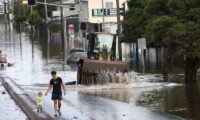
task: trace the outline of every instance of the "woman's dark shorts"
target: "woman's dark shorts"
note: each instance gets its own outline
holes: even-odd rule
[[[55,100],[62,100],[62,94],[58,94],[52,93],[52,98],[50,99]]]

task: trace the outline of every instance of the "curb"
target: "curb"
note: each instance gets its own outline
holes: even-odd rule
[[[37,113],[34,109],[38,108],[37,107],[33,100],[27,95],[29,94],[25,94],[27,93],[21,89],[11,78],[7,78],[1,77],[0,79],[2,83],[2,84],[10,95],[16,102],[22,110],[27,116],[30,120],[54,120],[49,114],[44,111],[41,113]]]

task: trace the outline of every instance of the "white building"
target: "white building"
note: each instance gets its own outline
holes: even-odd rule
[[[95,29],[100,27],[99,26],[103,27],[103,30],[108,32],[115,31],[116,31],[117,16],[116,1],[117,0],[88,0],[88,10],[89,14],[88,19],[89,26],[92,25],[94,31],[98,31]],[[123,8],[123,3],[127,2],[125,1],[127,0],[119,0],[120,9],[121,8]],[[121,16],[121,20],[123,19]],[[96,27],[97,25],[98,23],[98,27]]]
[[[117,18],[116,1],[117,0],[64,0],[63,3],[65,7],[63,9],[64,13],[64,17],[74,16],[79,17],[79,22],[82,22],[87,24],[87,30],[92,31],[102,31],[102,27],[104,30],[105,31],[117,31],[112,29],[116,29]],[[120,8],[123,8],[123,3],[124,3],[128,0],[119,0]],[[121,16],[121,20],[123,19]],[[83,2],[78,2],[81,1]]]

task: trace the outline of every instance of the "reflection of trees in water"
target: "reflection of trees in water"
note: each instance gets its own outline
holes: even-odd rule
[[[188,110],[187,115],[194,120],[200,120],[200,113],[199,115],[200,107],[200,92],[199,85],[195,83],[190,83],[192,84],[187,84],[186,87],[187,102]]]
[[[95,96],[99,96],[105,98],[116,100],[123,102],[129,103],[130,101],[130,97],[128,96],[130,96],[128,92],[129,91],[123,90],[97,90],[93,91],[89,91],[79,92],[82,94],[90,95]]]
[[[157,90],[149,92],[144,92],[140,97],[137,102],[137,105],[146,107],[150,107],[152,109],[165,112],[171,114],[172,114],[183,117],[184,118],[189,118],[195,120],[199,120],[200,118],[200,113],[199,115],[200,107],[200,103],[199,105],[200,99],[200,92],[199,85],[197,84],[190,84],[186,86],[180,86],[178,87],[165,89],[157,91]]]
[[[48,58],[47,59],[56,57],[57,58],[62,58],[62,42],[61,38],[60,33],[49,33],[49,37],[51,35],[49,42],[48,40],[48,36],[46,31],[45,30],[45,26],[44,25],[37,28],[38,30],[34,32],[29,32],[30,36],[29,34],[30,37],[29,37],[32,42],[32,44],[36,44],[39,45],[42,50],[41,49],[44,58]]]

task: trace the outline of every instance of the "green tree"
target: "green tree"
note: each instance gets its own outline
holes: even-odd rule
[[[45,19],[45,9],[43,4],[37,4],[37,6],[34,6],[33,9],[38,12],[39,16],[44,19]],[[51,17],[51,12],[57,10],[56,6],[47,6],[47,11],[48,9],[47,14],[48,12],[48,17]],[[48,3],[52,3],[58,1],[56,0],[48,0]],[[44,0],[38,0],[38,2],[44,2]]]
[[[33,26],[34,25],[36,25],[40,23],[41,21],[41,19],[37,11],[31,11],[33,12],[29,15],[28,20],[29,24]]]
[[[49,22],[48,25],[49,30],[53,32],[57,32],[61,31],[61,24],[57,23]]]
[[[194,22],[188,22],[186,23],[179,23],[175,25],[167,32],[167,36],[166,38],[168,43],[167,43],[170,49],[174,49],[175,48],[174,58],[179,59],[179,60],[184,62],[185,74],[186,83],[187,82],[193,81],[192,82],[196,81],[196,77],[197,71],[200,66],[200,28],[200,24],[198,24]]]
[[[13,5],[14,15],[14,20],[18,23],[22,22],[27,20],[27,17],[30,12],[30,10],[27,5],[25,5],[21,3],[16,3]]]
[[[196,81],[196,75],[197,71],[200,66],[200,43],[199,29],[200,23],[200,0],[129,0],[129,11],[125,14],[124,19],[125,17],[124,23],[123,21],[124,32],[128,32],[125,34],[130,34],[131,38],[127,40],[136,39],[140,37],[146,37],[148,41],[147,42],[149,46],[160,47],[164,48],[164,57],[167,65],[170,62],[177,61],[181,61],[184,63],[185,73],[185,77],[186,81]]]
[[[123,28],[124,28],[123,32],[124,36],[123,41],[130,42],[131,42],[137,38],[142,37],[143,33],[144,33],[145,21],[145,16],[143,14],[144,9],[146,1],[147,0],[134,0],[136,1],[131,0],[128,5],[129,5],[129,11],[125,14],[124,19],[125,19],[123,23]]]

